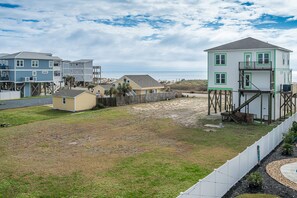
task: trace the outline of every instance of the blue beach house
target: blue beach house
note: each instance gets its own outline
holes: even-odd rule
[[[54,56],[49,53],[25,52],[19,52],[14,54],[2,55],[0,57],[0,90],[17,90],[21,92],[22,97],[36,96],[42,94],[53,93],[61,80],[61,66],[62,60],[58,57]]]

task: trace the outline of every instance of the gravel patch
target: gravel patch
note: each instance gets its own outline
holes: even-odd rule
[[[293,156],[285,156],[281,155],[281,146],[278,146],[275,150],[262,161],[260,165],[255,167],[251,172],[258,171],[259,171],[263,178],[263,187],[262,189],[255,192],[248,187],[247,177],[250,173],[248,174],[244,177],[223,196],[223,198],[231,198],[236,197],[241,194],[248,193],[260,193],[271,194],[276,195],[283,198],[297,198],[297,191],[290,188],[280,183],[271,177],[266,171],[266,166],[272,162],[281,160],[285,159],[289,159],[296,158],[297,156],[297,149],[295,146],[294,148],[294,152]]]

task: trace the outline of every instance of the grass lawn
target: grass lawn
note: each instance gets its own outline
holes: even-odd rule
[[[46,106],[34,106],[36,107],[32,107],[13,109],[1,110],[0,113],[0,124],[4,123],[9,124],[13,126],[24,124],[37,121],[50,119],[65,116],[70,114],[72,113],[62,111],[54,110]]]
[[[263,194],[243,194],[237,197],[238,198],[277,198],[279,197],[275,195]]]
[[[242,151],[272,129],[272,126],[262,125],[239,125],[232,123],[226,123],[224,128],[218,129],[214,132],[206,132],[203,127],[204,123],[218,124],[221,120],[201,120],[201,128],[185,128],[178,125],[170,119],[139,118],[139,116],[129,113],[127,106],[73,114],[51,110],[49,107],[33,107],[0,111],[0,119],[15,126],[0,129],[0,197],[176,197],[180,192],[184,191],[218,167]]]

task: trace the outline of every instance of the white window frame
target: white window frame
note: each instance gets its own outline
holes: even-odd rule
[[[15,62],[16,67],[24,67],[24,60],[19,60],[18,58]],[[20,63],[21,63],[21,64],[20,65]]]
[[[270,53],[265,52],[263,53],[258,53],[257,56],[257,62],[258,60],[257,64],[262,65],[269,64],[271,57],[270,58]],[[268,62],[265,62],[265,55],[268,55]],[[262,56],[260,60],[259,55],[263,55]]]
[[[215,56],[215,66],[226,66],[226,61],[227,57],[226,59],[227,54],[225,53],[216,53]],[[217,63],[217,59],[219,62],[220,63]],[[217,58],[218,56],[218,60]],[[224,64],[223,62],[224,60]]]
[[[39,60],[31,60],[31,67],[39,67]]]
[[[53,68],[54,64],[54,61],[49,61],[49,68]]]
[[[37,71],[32,70],[34,71],[32,71],[32,76],[35,77],[37,76]]]
[[[216,73],[215,74],[215,84],[220,85],[226,85],[227,83],[227,74],[226,73],[222,73],[218,72]],[[224,80],[224,82],[221,81]],[[223,76],[224,74],[224,78]],[[217,78],[218,77],[220,78]]]
[[[287,64],[289,67],[290,63],[290,57],[288,53],[287,55]]]

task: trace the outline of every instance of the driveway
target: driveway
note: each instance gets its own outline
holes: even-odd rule
[[[31,106],[36,106],[43,105],[52,104],[52,98],[50,95],[49,97],[41,98],[30,98],[26,99],[10,100],[6,100],[0,101],[0,110],[6,109],[17,108]]]

